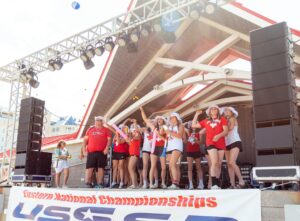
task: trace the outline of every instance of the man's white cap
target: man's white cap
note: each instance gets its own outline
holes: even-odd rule
[[[104,123],[105,119],[103,116],[96,116],[95,119],[95,121],[103,121]]]

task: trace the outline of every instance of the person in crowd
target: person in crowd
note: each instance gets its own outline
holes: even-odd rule
[[[139,129],[140,129],[138,125],[137,126],[137,121],[134,119],[132,119],[132,125],[131,125],[129,137],[126,140],[126,141],[129,145],[129,155],[130,155],[128,167],[130,177],[131,181],[131,186],[129,186],[129,188],[134,189],[138,188],[137,173],[136,173],[138,158],[139,160],[141,141],[141,137]]]
[[[86,133],[83,140],[83,144],[80,155],[80,159],[83,159],[87,154],[86,171],[86,177],[85,179],[86,183],[86,187],[92,187],[92,174],[94,169],[97,168],[97,173],[96,177],[97,183],[95,186],[97,188],[103,188],[104,169],[107,163],[107,156],[111,142],[111,138],[112,136],[110,130],[104,126],[104,118],[98,115],[95,119],[95,125],[89,128]]]
[[[204,144],[203,143],[204,149],[203,148],[204,152],[204,156],[207,161],[208,169],[208,179],[207,188],[210,189],[212,185],[211,174],[210,175],[211,162],[207,149],[205,144]],[[205,138],[206,130],[205,128],[204,128],[199,131],[199,136],[200,142],[202,145],[203,141],[205,143]]]
[[[186,129],[188,140],[187,138],[186,149],[185,147],[188,165],[188,171],[189,189],[194,189],[193,182],[193,162],[195,162],[196,171],[197,171],[198,184],[197,189],[204,189],[203,179],[203,175],[201,165],[201,159],[200,142],[200,137],[199,133],[196,133],[196,130],[191,127],[192,125],[192,121],[189,121],[186,125],[187,129]]]
[[[224,157],[224,151],[226,147],[225,140],[225,136],[227,135],[228,131],[227,121],[225,117],[222,116],[222,112],[220,108],[216,105],[211,105],[206,111],[207,118],[199,122],[197,121],[198,117],[203,111],[198,110],[195,115],[193,120],[192,127],[195,128],[206,128],[206,146],[211,162],[211,166],[210,170],[212,179],[212,185],[211,189],[220,189],[219,176],[220,178],[222,161]]]
[[[228,171],[231,185],[230,188],[243,188],[245,187],[245,183],[242,176],[239,168],[236,163],[237,158],[239,154],[242,150],[242,145],[240,137],[238,131],[238,120],[237,122],[238,112],[232,107],[225,107],[224,110],[224,114],[227,119],[228,123],[228,131],[229,131],[226,137],[225,136],[226,146],[225,156],[226,158],[228,167]],[[237,185],[236,186],[235,177],[236,175],[239,181]]]
[[[66,142],[64,141],[59,141],[57,145],[57,147],[55,151],[55,159],[56,157],[55,164],[55,181],[56,187],[60,187],[60,178],[62,173],[64,174],[64,178],[62,187],[64,188],[68,188],[67,183],[69,175],[69,165],[68,160],[71,156],[68,151],[66,147]]]
[[[166,134],[164,128],[164,127],[166,123],[166,119],[162,116],[157,116],[154,121],[154,125],[149,118],[148,119],[142,107],[140,108],[142,117],[147,126],[150,127],[152,130],[153,137],[155,132],[156,134],[156,140],[152,140],[152,142],[155,142],[155,149],[151,151],[150,157],[151,165],[149,174],[150,188],[154,189],[158,188],[158,180],[157,173],[158,175],[157,168],[157,163],[158,159],[160,159],[161,167],[161,186],[162,190],[167,188],[165,180],[166,178],[166,153],[165,144]],[[155,182],[153,185],[153,178],[155,178]]]
[[[179,114],[177,113],[171,113],[169,117],[169,126],[165,126],[165,132],[167,135],[166,147],[167,155],[167,159],[169,163],[170,171],[171,172],[172,184],[167,188],[170,189],[178,189],[179,187],[180,175],[180,159],[182,155],[183,149],[183,141],[185,134],[184,128]]]
[[[126,158],[128,154],[128,145],[126,141],[119,133],[120,132],[115,131],[114,144],[114,146],[112,154],[113,176],[113,180],[111,186],[113,188],[123,188],[124,186],[124,180],[125,170],[124,165]],[[120,130],[126,135],[128,136],[128,133],[129,129],[124,123],[120,125],[119,126]],[[119,174],[119,183],[117,179]]]
[[[147,175],[148,175],[149,161],[150,161],[151,147],[152,135],[151,128],[146,126],[146,127],[141,128],[141,132],[143,133],[143,137],[142,154],[142,172],[143,184],[142,188],[145,189],[146,189],[149,187]],[[157,179],[157,175],[156,173],[156,177]]]

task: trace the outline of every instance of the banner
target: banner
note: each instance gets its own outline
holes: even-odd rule
[[[7,216],[6,220],[17,221],[31,220],[44,221],[52,221],[56,220],[73,221],[146,221],[164,220],[175,221],[261,221],[261,210],[260,191],[254,189],[242,190],[152,190],[80,190],[43,188],[21,187],[13,187],[10,192]]]

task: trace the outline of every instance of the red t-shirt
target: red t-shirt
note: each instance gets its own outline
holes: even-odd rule
[[[109,129],[105,127],[99,128],[93,127],[91,127],[87,130],[86,135],[87,137],[88,135],[88,141],[87,150],[88,152],[92,152],[103,151],[106,147],[108,140],[108,138],[111,138],[111,133]]]
[[[140,153],[140,151],[141,139],[135,140],[136,139],[132,139],[130,142],[129,148],[129,152],[130,156],[134,155],[139,157]]]
[[[219,118],[221,119],[213,120],[205,119],[200,122],[199,123],[202,128],[206,128],[206,145],[209,146],[214,146],[220,149],[225,149],[226,145],[225,142],[225,137],[220,138],[217,142],[214,142],[213,140],[214,136],[222,132],[223,132],[223,126],[227,125],[227,120],[223,117]]]
[[[122,143],[121,143],[117,145],[115,141],[115,145],[113,150],[115,151],[113,152],[122,153],[128,153],[128,144],[126,142]]]
[[[188,140],[186,148],[186,152],[196,152],[200,151],[200,147],[199,143],[194,142],[196,141],[199,141],[199,133],[190,133],[188,139]]]
[[[158,135],[159,134],[156,134],[155,148],[156,147],[164,147],[165,143],[165,140],[161,139]],[[167,136],[165,134],[164,133],[163,137]],[[157,131],[156,131],[156,133],[160,133]]]

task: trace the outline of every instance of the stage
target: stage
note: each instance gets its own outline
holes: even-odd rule
[[[20,197],[14,197],[13,202],[14,215],[16,215],[16,209],[18,205],[22,205],[19,209],[19,214],[23,214],[22,211],[23,207],[22,202],[26,205],[26,198],[31,205],[36,200],[37,204],[45,206],[43,214],[47,214],[47,208],[65,208],[62,210],[58,209],[58,211],[73,211],[77,218],[72,217],[68,220],[93,220],[91,219],[86,219],[87,214],[81,217],[75,212],[79,209],[86,208],[92,204],[91,208],[98,205],[102,208],[116,209],[115,213],[109,217],[107,210],[101,212],[91,209],[91,213],[103,214],[107,217],[112,218],[106,220],[120,220],[115,218],[127,216],[123,220],[139,220],[137,217],[132,219],[133,214],[150,213],[155,217],[162,217],[160,218],[149,218],[146,220],[199,220],[195,217],[208,217],[209,212],[214,211],[212,216],[229,218],[223,214],[224,208],[230,204],[229,209],[231,217],[240,216],[245,216],[245,218],[234,219],[234,218],[227,220],[247,220],[247,216],[250,215],[252,220],[258,220],[253,217],[260,215],[260,211],[255,211],[258,206],[261,208],[261,220],[264,221],[270,220],[275,221],[281,221],[285,220],[285,214],[284,207],[289,204],[300,205],[300,193],[288,191],[261,191],[256,189],[240,190],[192,190],[144,190],[140,189],[132,190],[104,189],[93,189],[73,188],[65,189],[24,187],[16,187],[12,188],[3,188],[5,213],[9,214],[8,205],[9,197],[16,194]],[[5,214],[2,214],[2,220],[24,220],[22,219],[5,219]],[[29,210],[24,206],[24,213],[27,214]],[[51,205],[51,200],[55,200],[53,205]],[[170,214],[169,219],[166,214]],[[210,221],[215,219],[206,219]],[[164,202],[162,200],[170,200]],[[81,205],[85,207],[77,207]],[[246,206],[251,208],[244,208]],[[218,213],[218,206],[220,211]],[[124,211],[119,212],[120,209]]]

